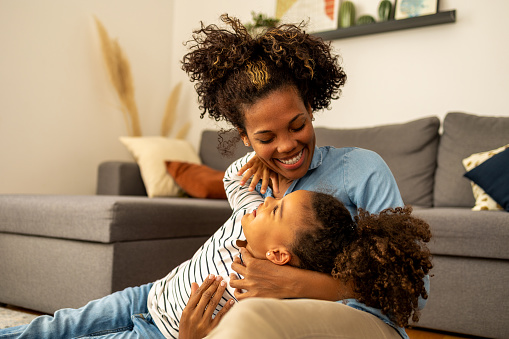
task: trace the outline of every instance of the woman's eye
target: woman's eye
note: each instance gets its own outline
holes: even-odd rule
[[[260,143],[265,144],[267,144],[273,141],[273,139],[270,139],[266,140],[260,140],[259,139]]]
[[[292,130],[297,132],[302,130],[305,126],[305,124],[301,125],[300,127],[296,128],[295,128]]]
[[[276,205],[273,210],[274,211],[272,211],[275,216],[275,214],[278,208],[278,205]]]

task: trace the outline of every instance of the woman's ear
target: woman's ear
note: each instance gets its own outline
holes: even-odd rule
[[[245,131],[239,128],[237,128],[239,134],[245,146],[250,146],[249,140]]]
[[[268,251],[266,254],[267,259],[274,263],[275,264],[280,265],[284,265],[290,262],[291,258],[291,254],[288,250],[283,248],[284,249],[276,249]]]

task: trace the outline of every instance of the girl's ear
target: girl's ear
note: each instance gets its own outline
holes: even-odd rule
[[[280,265],[284,265],[289,263],[291,259],[291,254],[288,250],[283,248],[284,249],[275,249],[267,252],[266,255],[267,259],[274,263],[275,264]]]

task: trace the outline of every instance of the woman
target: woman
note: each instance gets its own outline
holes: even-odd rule
[[[308,35],[298,26],[284,25],[253,38],[237,19],[224,15],[220,18],[229,26],[230,30],[211,25],[195,31],[189,53],[183,58],[183,68],[190,76],[198,93],[202,118],[206,113],[216,120],[225,120],[236,128],[245,144],[252,147],[256,153],[255,159],[248,164],[239,160],[236,164],[242,170],[252,166],[246,177],[254,173],[251,189],[255,186],[262,195],[280,197],[295,190],[325,190],[341,201],[354,216],[360,208],[375,214],[386,208],[404,206],[393,176],[384,161],[375,152],[354,148],[315,147],[315,135],[312,123],[314,112],[328,107],[332,99],[337,98],[346,80],[346,75],[338,63],[338,57],[331,54],[331,47],[320,39]],[[253,296],[283,298],[308,298],[328,300],[338,300],[342,287],[330,276],[289,267],[277,267],[265,261],[249,260],[249,265],[235,264],[231,267],[245,278],[238,280],[232,275],[230,284],[237,289],[235,297],[240,300]],[[269,188],[266,182],[271,178]]]

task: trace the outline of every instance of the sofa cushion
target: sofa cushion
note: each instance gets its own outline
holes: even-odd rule
[[[146,137],[121,137],[120,140],[126,147],[138,163],[145,188],[149,197],[156,197],[179,196],[179,188],[175,183],[172,177],[167,173],[165,161],[171,160],[178,161],[185,161],[195,163],[200,163],[198,156],[190,144],[184,140],[153,136]]]
[[[503,209],[500,205],[477,184],[477,179],[479,175],[481,180],[489,180],[493,179],[498,180],[499,178],[488,177],[488,173],[484,174],[484,171],[478,169],[472,172],[472,170],[492,157],[508,148],[509,148],[509,144],[497,149],[485,152],[476,153],[465,159],[462,162],[465,168],[468,172],[463,175],[471,180],[472,189],[475,200],[475,205],[471,210],[499,210]],[[504,169],[503,167],[500,169],[502,177],[504,174]],[[509,178],[504,181],[508,185],[505,187],[509,187]],[[509,200],[509,191],[507,194]],[[505,168],[509,168],[508,164]],[[494,170],[498,170],[496,167]]]
[[[488,151],[509,143],[509,117],[499,117],[479,116],[471,114],[453,112],[446,115],[443,124],[443,132],[438,150],[437,167],[435,178],[434,195],[434,204],[438,207],[474,207],[475,201],[471,187],[470,181],[462,175],[465,173],[461,160],[471,155],[471,154]]]
[[[433,236],[429,246],[432,254],[480,258],[509,259],[509,226],[509,213],[502,211],[473,211],[467,208],[426,208],[424,209],[414,209],[414,215],[427,221],[430,225]]]
[[[166,163],[168,171],[175,181],[189,196],[197,198],[222,199],[227,199],[223,181],[224,171],[216,170],[204,165],[193,164],[185,162],[169,161]]]
[[[474,182],[478,185],[507,211],[509,211],[509,148],[504,151],[500,152],[465,174],[465,176]]]
[[[49,237],[108,243],[123,241],[136,241],[154,239],[165,239],[186,237],[209,236],[231,216],[231,208],[226,200],[162,198],[104,196],[25,195],[24,195],[0,195],[0,232],[35,235]]]
[[[395,178],[405,203],[415,205],[428,207],[432,206],[434,173],[436,165],[436,157],[439,138],[438,130],[441,124],[437,117],[429,117],[401,124],[388,125],[369,128],[349,129],[338,129],[316,128],[317,144],[322,146],[327,145],[338,147],[356,146],[377,152],[387,163]]]

